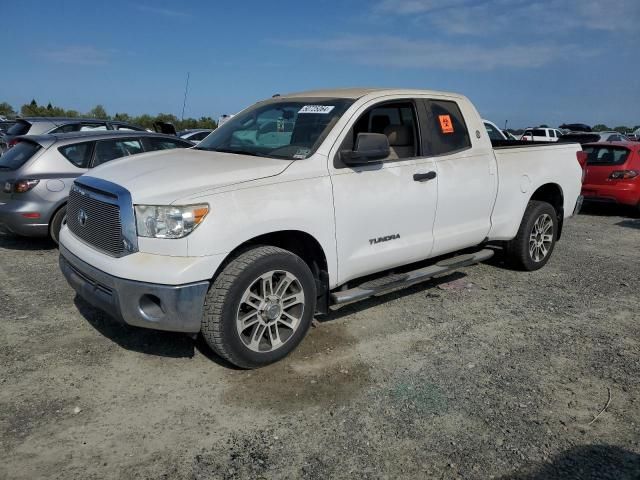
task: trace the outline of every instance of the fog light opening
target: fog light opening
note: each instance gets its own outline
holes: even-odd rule
[[[161,300],[156,296],[151,294],[144,294],[140,299],[139,303],[139,307],[141,312],[144,316],[150,320],[158,320],[163,317],[165,313],[162,304]]]

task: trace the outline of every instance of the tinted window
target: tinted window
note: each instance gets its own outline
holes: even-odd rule
[[[428,154],[433,155],[441,155],[470,148],[471,144],[467,128],[460,110],[457,104],[452,101],[428,100],[426,106],[430,123],[428,130],[430,134]]]
[[[7,132],[8,135],[23,135],[27,134],[31,126],[31,124],[27,122],[22,121],[18,121],[18,122],[9,128]]]
[[[0,158],[0,171],[5,170],[15,170],[19,168],[27,162],[41,147],[34,143],[26,141],[21,141],[13,147],[5,152]]]
[[[546,130],[542,129],[534,129],[533,131],[533,135],[535,136],[546,137],[547,135],[547,134]]]
[[[196,141],[200,141],[207,137],[211,132],[200,132],[193,135],[189,138],[189,140]]]
[[[490,139],[493,140],[504,140],[504,138],[501,133],[496,130],[492,125],[488,123],[484,123],[486,129]]]
[[[118,158],[143,152],[142,146],[139,140],[121,140],[106,140],[97,142],[93,165],[94,167],[107,162]]]
[[[587,154],[587,164],[592,165],[620,165],[625,163],[629,155],[630,151],[626,148],[614,147],[598,147],[588,146],[583,149]]]
[[[187,142],[170,139],[149,137],[145,140],[148,142],[148,150],[165,150],[170,149],[191,147],[193,145]]]
[[[77,144],[64,146],[59,148],[61,154],[74,165],[80,168],[88,168],[93,151],[94,142],[86,142]]]

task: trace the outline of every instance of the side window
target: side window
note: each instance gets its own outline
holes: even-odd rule
[[[549,136],[552,138],[556,138],[556,134],[554,130],[549,130]]]
[[[98,123],[82,123],[80,127],[80,131],[90,131],[103,130],[107,130],[107,128],[106,124]]]
[[[488,123],[484,123],[484,125],[490,139],[495,141],[504,140],[503,136],[490,124]]]
[[[432,100],[425,101],[430,123],[428,126],[429,137],[428,144],[428,155],[442,155],[467,149],[471,147],[471,143],[467,127],[462,114],[456,102],[452,101]]]
[[[393,102],[371,108],[362,114],[344,141],[342,149],[353,149],[359,133],[377,133],[386,135],[389,141],[390,149],[390,155],[384,161],[400,160],[414,157],[419,155],[419,151],[416,114],[414,102]]]
[[[132,139],[123,140],[117,139],[119,140],[108,140],[98,141],[96,144],[96,148],[93,167],[100,165],[107,162],[118,158],[143,152],[142,146],[139,140],[130,140]]]
[[[190,137],[190,140],[195,141],[200,141],[202,140],[210,134],[212,132],[200,132],[195,134]]]
[[[67,124],[54,129],[49,132],[50,133],[66,133],[78,131],[80,130],[80,124],[76,123],[72,123],[74,124]]]
[[[183,142],[171,139],[150,137],[146,139],[147,145],[148,145],[147,149],[148,151],[163,150],[179,148],[184,148],[193,145],[189,144],[186,144]]]
[[[94,142],[85,142],[76,144],[63,146],[59,148],[60,153],[69,161],[76,166],[80,168],[88,168],[90,163],[93,151]]]
[[[547,136],[547,132],[543,129],[534,129],[533,132],[533,136],[538,137],[545,137]]]

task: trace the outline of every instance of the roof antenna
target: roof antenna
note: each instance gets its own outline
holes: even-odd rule
[[[190,72],[187,72],[187,76],[185,89],[184,96],[182,111],[181,120],[182,122],[184,119],[184,114],[186,103],[187,96],[189,83]]]

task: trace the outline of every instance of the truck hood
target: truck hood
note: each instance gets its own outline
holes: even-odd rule
[[[117,184],[130,191],[134,204],[170,204],[181,198],[209,190],[277,175],[281,173],[291,164],[293,160],[277,159],[191,149],[173,149],[163,151],[140,154],[107,163],[90,171],[85,175],[106,180]]]

